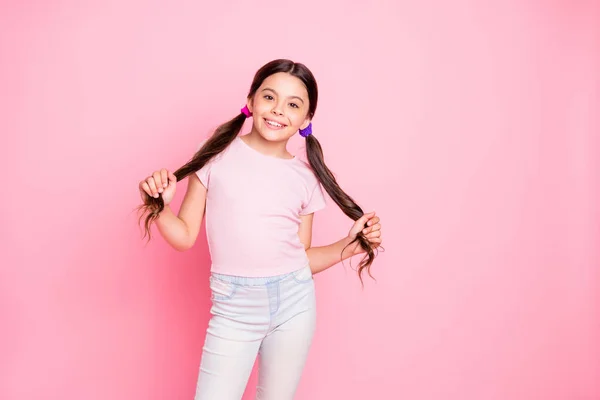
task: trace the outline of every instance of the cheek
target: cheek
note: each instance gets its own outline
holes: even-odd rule
[[[253,110],[260,113],[265,111],[268,106],[265,100],[261,98],[259,99],[255,99],[253,103]]]
[[[305,117],[304,113],[298,112],[297,112],[290,115],[289,118],[292,123],[293,126],[298,127],[305,121]]]

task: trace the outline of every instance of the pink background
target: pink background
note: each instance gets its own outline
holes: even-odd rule
[[[256,68],[273,58],[286,57],[306,63],[318,77],[321,99],[314,122],[328,162],[344,188],[367,210],[376,210],[382,218],[385,248],[373,267],[378,282],[368,281],[363,291],[348,262],[317,276],[319,326],[297,399],[526,400],[600,400],[599,181],[600,6],[592,1],[395,2],[378,0],[351,7],[347,1],[245,2],[67,0],[2,2],[0,13],[0,124],[2,156],[0,307],[0,399],[18,399],[192,399],[209,310],[208,281],[209,261],[204,233],[192,251],[177,253],[160,240],[143,245],[133,209],[139,201],[137,182],[159,167],[179,168],[212,128],[239,112]],[[352,223],[332,203],[316,216],[314,245],[324,245],[345,236]],[[179,206],[186,184],[180,184],[175,206]],[[245,399],[253,395],[254,374]]]

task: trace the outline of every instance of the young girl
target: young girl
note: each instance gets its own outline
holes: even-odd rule
[[[364,214],[360,207],[339,187],[334,176],[324,163],[321,146],[312,134],[311,122],[317,106],[318,92],[314,76],[304,65],[287,60],[273,60],[258,70],[251,85],[246,104],[238,116],[218,127],[188,163],[173,173],[165,169],[157,170],[139,184],[145,218],[145,233],[150,239],[150,225],[155,222],[162,237],[176,249],[182,251],[193,247],[205,212],[207,236],[212,263],[210,281],[212,305],[196,389],[196,400],[241,400],[255,360],[259,355],[259,375],[256,399],[281,400],[293,399],[314,333],[316,314],[313,275],[351,256],[365,253],[357,271],[360,278],[364,268],[369,274],[376,250],[381,244],[381,225],[375,213]],[[322,187],[354,223],[346,238],[325,247],[311,247],[313,213],[326,205]],[[287,141],[298,132],[306,139],[308,164],[291,155],[286,149]],[[176,216],[168,205],[174,197],[177,182],[189,176],[189,183],[179,212]],[[238,135],[247,117],[254,118],[251,132],[242,136]]]

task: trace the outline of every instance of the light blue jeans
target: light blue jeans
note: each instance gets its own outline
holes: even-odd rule
[[[211,318],[208,325],[197,384],[195,400],[241,400],[257,356],[259,360],[256,400],[292,400],[301,377],[316,325],[316,306],[314,280],[309,266],[294,272],[278,276],[258,278],[231,276],[212,273],[210,280],[212,296]]]

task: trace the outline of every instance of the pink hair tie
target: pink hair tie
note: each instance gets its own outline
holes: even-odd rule
[[[249,110],[247,106],[248,105],[244,106],[241,110],[242,113],[245,114],[246,118],[250,117],[252,114]]]

